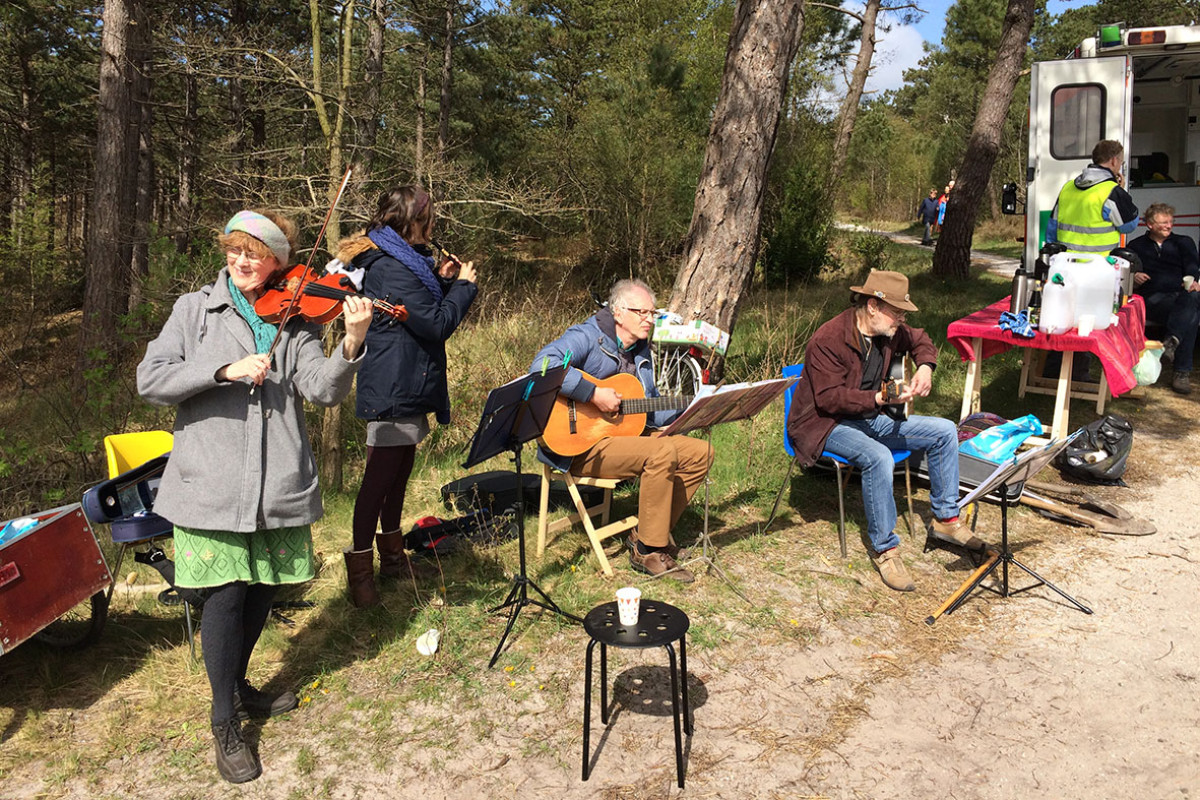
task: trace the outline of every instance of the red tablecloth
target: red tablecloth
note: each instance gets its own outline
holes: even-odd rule
[[[1112,396],[1116,397],[1134,388],[1137,384],[1132,371],[1139,359],[1144,345],[1145,311],[1143,299],[1135,295],[1119,312],[1117,323],[1084,337],[1072,332],[1050,336],[1039,331],[1033,339],[1019,337],[998,328],[999,314],[1009,310],[1010,301],[1008,297],[950,324],[947,332],[949,340],[958,350],[963,361],[972,361],[979,357],[973,350],[973,339],[982,338],[982,358],[988,358],[1016,346],[1055,351],[1091,352],[1100,359]]]

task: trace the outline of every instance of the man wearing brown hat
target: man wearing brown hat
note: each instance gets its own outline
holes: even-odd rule
[[[894,530],[898,518],[893,493],[893,448],[926,453],[931,482],[931,504],[934,515],[928,534],[938,540],[980,551],[984,546],[957,517],[959,477],[956,424],[942,418],[915,416],[900,420],[883,413],[885,405],[900,404],[929,394],[938,352],[924,331],[904,325],[907,312],[918,311],[908,296],[908,277],[892,271],[872,271],[862,286],[852,286],[851,307],[819,327],[807,346],[805,367],[798,382],[786,427],[802,465],[812,465],[824,450],[842,457],[861,472],[868,534],[873,551],[871,556],[885,584],[898,591],[911,591],[915,588],[898,553],[899,538]],[[886,402],[881,388],[893,356],[909,354],[919,367],[899,396]]]

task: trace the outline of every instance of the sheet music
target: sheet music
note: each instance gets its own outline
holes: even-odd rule
[[[722,423],[753,417],[783,393],[798,378],[779,378],[750,383],[745,383],[715,387],[702,387],[688,407],[668,426],[661,431],[662,435],[676,435]]]
[[[1044,446],[1032,448],[998,465],[994,473],[959,501],[959,507],[962,508],[994,491],[1003,485],[1022,483],[1035,475],[1051,461],[1079,432],[1063,440],[1053,440]]]

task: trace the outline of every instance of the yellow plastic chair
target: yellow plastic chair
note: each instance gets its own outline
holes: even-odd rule
[[[105,437],[104,441],[109,477],[114,478],[172,450],[173,446],[173,433],[165,431],[153,430],[110,435]],[[191,604],[184,601],[185,622],[191,656],[195,660],[194,628]],[[153,542],[154,538],[132,542],[122,542],[119,548],[114,575],[119,571],[127,551],[132,546]],[[116,580],[110,588],[110,597],[116,585]]]
[[[104,444],[107,458],[108,476],[112,478],[139,466],[150,460],[170,451],[173,446],[173,434],[166,431],[154,430],[110,435],[105,437]]]

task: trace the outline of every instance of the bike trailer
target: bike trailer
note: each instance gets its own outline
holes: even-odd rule
[[[94,534],[79,503],[30,515],[38,523],[0,546],[0,655],[7,653],[45,628],[72,609],[112,585],[112,577]]]

